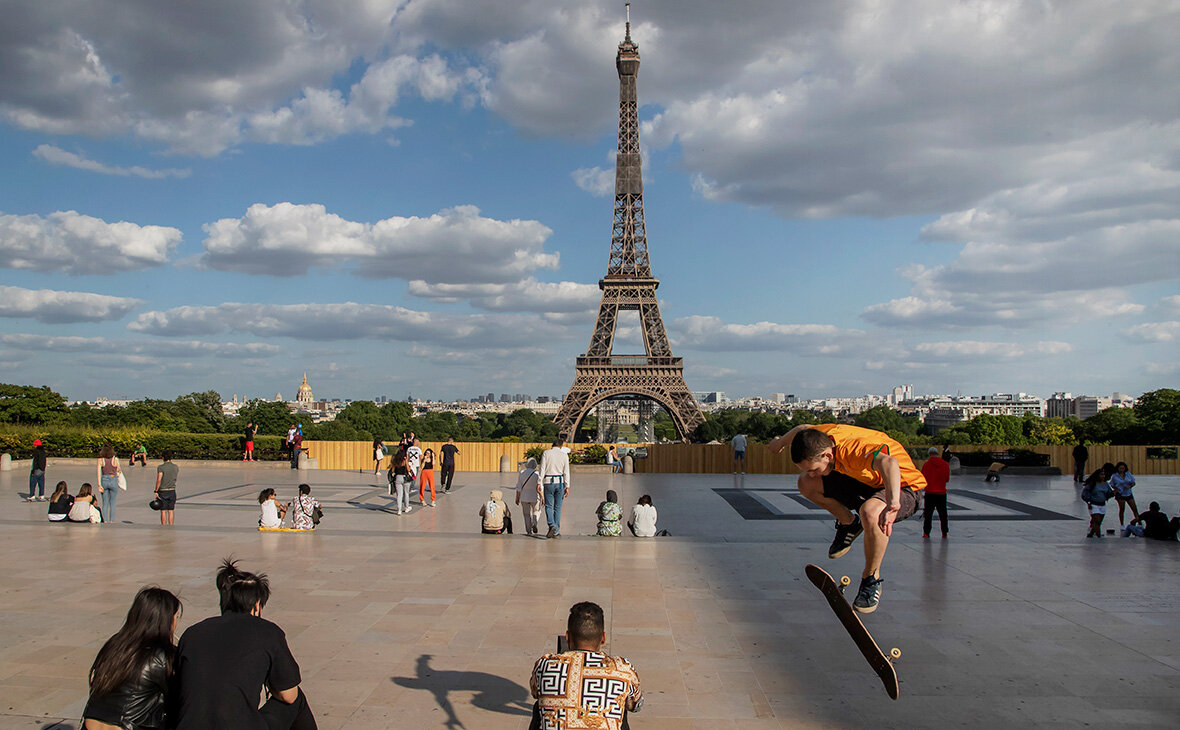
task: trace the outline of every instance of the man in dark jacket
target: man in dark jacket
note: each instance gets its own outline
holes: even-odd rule
[[[45,473],[47,465],[47,455],[41,439],[35,439],[29,482],[29,492],[28,501],[45,501]]]
[[[1074,461],[1074,482],[1082,482],[1086,479],[1085,466],[1089,455],[1087,447],[1079,442],[1074,448],[1072,454]]]

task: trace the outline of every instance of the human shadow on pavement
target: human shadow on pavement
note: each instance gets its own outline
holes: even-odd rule
[[[456,671],[434,669],[429,665],[434,655],[424,654],[417,658],[416,677],[391,677],[391,681],[401,687],[432,692],[439,706],[447,715],[445,728],[466,728],[459,719],[448,696],[453,691],[474,693],[470,703],[476,707],[496,713],[524,716],[530,716],[532,704],[528,689],[510,680],[484,672]]]

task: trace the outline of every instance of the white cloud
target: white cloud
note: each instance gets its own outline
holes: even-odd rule
[[[782,324],[764,321],[751,324],[728,324],[714,316],[690,316],[673,320],[668,330],[676,335],[675,346],[710,351],[790,351],[800,355],[831,356],[850,353],[865,345],[867,339],[863,331],[844,329],[828,324]]]
[[[206,336],[226,332],[233,332],[258,338],[280,337],[322,341],[359,340],[395,341],[426,344],[435,343],[451,347],[489,348],[522,346],[569,336],[565,329],[533,314],[451,314],[418,311],[396,306],[346,302],[334,304],[302,304],[292,305],[229,303],[215,306],[187,306],[141,314],[127,326],[129,330],[146,334],[174,337]]]
[[[580,168],[571,173],[571,177],[578,187],[596,197],[603,197],[613,194],[615,187],[615,168],[608,169],[598,166],[590,168]]]
[[[583,314],[587,315],[595,313],[602,294],[597,286],[566,281],[555,283],[544,283],[530,277],[522,281],[508,284],[432,284],[419,280],[409,281],[408,292],[413,295],[441,302],[454,302],[466,298],[474,307],[492,311]]]
[[[543,348],[526,346],[503,348],[490,347],[478,350],[449,350],[416,344],[407,349],[407,355],[440,366],[456,367],[485,366],[490,361],[500,361],[500,366],[515,364],[517,371],[527,371],[532,369],[532,361],[549,355]]]
[[[1124,338],[1134,343],[1168,343],[1180,341],[1180,321],[1168,321],[1141,324],[1132,327],[1124,334]]]
[[[451,207],[428,217],[392,217],[372,224],[350,221],[327,212],[323,205],[281,203],[271,206],[255,203],[242,218],[227,218],[205,225],[204,254],[199,258],[200,265],[213,269],[279,276],[301,276],[312,268],[349,268],[358,275],[373,278],[402,278],[438,284],[503,283],[520,279],[538,269],[557,269],[560,255],[543,252],[543,245],[553,231],[537,221],[519,220],[503,221],[482,217],[474,206]]]
[[[1166,314],[1180,315],[1180,295],[1171,295],[1161,299],[1157,306],[1158,310]]]
[[[142,226],[128,222],[111,223],[72,211],[58,211],[44,218],[38,215],[0,215],[0,266],[8,268],[74,274],[104,274],[148,268],[163,265],[181,240],[181,232],[174,228],[158,226]]]
[[[33,155],[52,164],[66,166],[102,174],[121,176],[134,176],[150,179],[161,179],[170,177],[183,178],[188,177],[192,170],[171,168],[161,169],[151,169],[138,166],[125,167],[117,166],[110,166],[48,144],[42,144],[35,149]]]
[[[259,343],[215,343],[177,340],[161,341],[130,341],[99,337],[87,337],[69,336],[58,337],[21,333],[17,334],[0,334],[0,345],[23,351],[95,354],[112,354],[129,357],[134,356],[174,359],[204,357],[227,358],[256,357],[268,357],[279,353],[280,347]]]
[[[1010,287],[998,274],[995,287],[990,290],[972,291],[964,287],[955,288],[958,282],[938,270],[932,272],[920,266],[908,269],[905,273],[914,283],[914,290],[920,296],[909,296],[866,307],[862,313],[864,320],[883,326],[931,329],[994,326],[1010,328],[1025,328],[1049,321],[1072,322],[1115,316],[1140,314],[1146,308],[1128,300],[1127,293],[1119,289],[1100,289],[1076,292],[1048,292],[1035,288]]]
[[[32,318],[47,324],[86,322],[96,322],[121,319],[142,302],[138,299],[117,297],[85,292],[72,292],[43,289],[35,290],[9,286],[0,286],[0,317],[23,318]]]
[[[1068,343],[1053,341],[1026,343],[956,340],[950,341],[919,343],[912,350],[924,361],[935,361],[940,362],[1006,360],[1044,355],[1058,355],[1071,352],[1073,347]]]

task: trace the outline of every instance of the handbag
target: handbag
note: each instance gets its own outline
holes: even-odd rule
[[[120,490],[127,490],[127,484],[126,479],[123,473],[120,470],[117,474],[117,480],[118,486]]]

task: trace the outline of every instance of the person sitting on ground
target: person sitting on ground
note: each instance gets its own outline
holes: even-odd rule
[[[129,461],[129,466],[134,466],[137,460],[141,466],[146,467],[146,462],[147,452],[145,447],[141,444],[137,444],[137,449],[133,452]]]
[[[102,515],[94,494],[92,485],[88,483],[83,483],[67,515],[67,520],[71,522],[90,523],[102,523]]]
[[[182,604],[171,592],[158,587],[144,587],[136,595],[122,627],[100,649],[91,668],[89,676],[90,694],[82,716],[84,730],[146,730],[166,727],[166,711],[176,652],[174,635]]]
[[[537,702],[534,708],[534,726],[544,730],[563,730],[577,728],[593,728],[601,730],[620,730],[626,726],[626,713],[641,711],[643,696],[637,672],[626,659],[607,655],[598,651],[606,640],[604,615],[601,607],[591,602],[580,602],[571,607],[567,624],[566,640],[570,649],[563,653],[543,655],[535,664],[530,677],[530,691]]]
[[[316,510],[321,508],[317,500],[310,495],[311,487],[307,484],[299,484],[298,489],[299,494],[291,504],[292,524],[294,529],[301,530],[308,530],[315,529],[316,523],[313,518]]]
[[[1159,503],[1152,501],[1149,506],[1149,510],[1140,514],[1125,527],[1122,533],[1123,537],[1135,536],[1159,540],[1175,541],[1180,530],[1180,517],[1169,519],[1162,511]],[[1136,524],[1142,522],[1142,526]]]
[[[1113,470],[1113,464],[1107,464],[1095,471],[1085,480],[1081,495],[1082,500],[1087,503],[1090,516],[1089,530],[1086,537],[1102,537],[1101,525],[1106,512],[1106,504],[1109,498],[1114,495],[1114,491],[1107,481]],[[1106,467],[1110,467],[1109,472]]]
[[[300,689],[300,669],[291,652],[282,628],[260,617],[271,595],[267,575],[239,571],[235,560],[225,559],[217,574],[216,583],[220,598],[221,615],[203,620],[185,631],[178,646],[178,702],[174,727],[178,730],[207,730],[213,727],[240,730],[315,730],[316,723],[305,696]],[[270,694],[268,700],[259,708],[259,699],[264,689]]]
[[[482,534],[500,534],[504,533],[513,534],[510,514],[502,498],[502,492],[498,490],[491,490],[489,498],[480,508],[478,513],[482,520]]]
[[[621,533],[621,524],[622,510],[618,502],[617,493],[613,490],[607,490],[606,498],[598,507],[596,513],[598,518],[597,531],[597,536],[618,537]]]
[[[984,480],[985,482],[999,481],[1001,471],[1007,468],[1007,465],[999,461],[995,461],[990,464]]]
[[[261,528],[276,529],[283,527],[283,520],[286,514],[286,505],[280,502],[274,488],[265,488],[259,492],[258,500],[261,508],[258,523]]]
[[[59,481],[53,494],[50,498],[48,508],[48,520],[56,522],[62,521],[66,521],[71,508],[74,502],[74,498],[68,493],[68,487],[66,481]]]
[[[630,519],[627,524],[632,534],[636,537],[655,537],[658,533],[656,528],[657,516],[657,511],[649,495],[642,495],[633,509]]]

